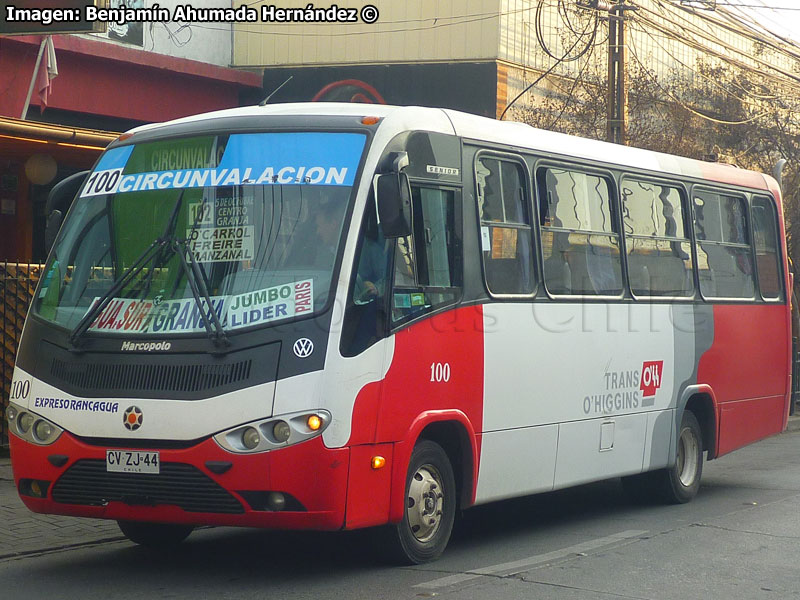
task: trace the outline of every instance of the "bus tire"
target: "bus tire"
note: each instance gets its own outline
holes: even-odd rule
[[[422,440],[415,446],[410,459],[405,488],[405,509],[402,521],[390,529],[391,545],[393,557],[404,564],[419,564],[435,560],[442,554],[449,540],[452,531],[456,508],[456,489],[453,471],[449,458],[440,445],[430,440]]]
[[[193,526],[173,524],[127,521],[117,521],[120,529],[127,539],[135,543],[152,549],[156,549],[176,546],[185,540],[193,530]]]
[[[702,431],[694,413],[688,410],[684,410],[677,443],[677,453],[675,463],[672,467],[658,472],[659,478],[657,490],[661,500],[673,504],[687,503],[697,495],[700,485],[704,458],[703,453],[703,446]]]

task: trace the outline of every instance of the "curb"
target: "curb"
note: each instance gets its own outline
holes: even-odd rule
[[[800,431],[800,416],[790,416],[788,420],[787,427],[785,432],[793,432]]]
[[[88,541],[57,545],[45,546],[41,548],[7,553],[0,553],[0,561],[5,561],[11,559],[40,555],[62,551],[76,549],[118,541],[124,541],[127,539],[122,535],[117,536],[111,536]]]

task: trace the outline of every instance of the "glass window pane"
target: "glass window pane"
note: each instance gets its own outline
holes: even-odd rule
[[[694,202],[695,206],[695,230],[697,239],[736,244],[749,244],[749,238],[747,233],[746,212],[746,206],[744,198],[711,192],[704,191],[695,194]]]
[[[692,294],[694,287],[692,273],[691,244],[686,238],[684,217],[683,198],[679,189],[650,182],[626,179],[622,186],[623,208],[623,222],[626,234],[626,249],[628,257],[628,276],[632,294],[639,296],[669,296],[686,297]]]
[[[694,289],[692,272],[691,243],[687,241],[673,241],[656,238],[638,237],[628,237],[626,243],[628,258],[628,277],[632,293],[637,296],[663,296],[684,297],[691,296]]]
[[[551,294],[596,295],[619,295],[622,290],[622,279],[618,237],[602,235],[546,230],[542,232],[545,283]]]
[[[747,205],[744,198],[714,191],[703,190],[694,194],[694,213],[698,270],[701,291],[705,297],[728,298],[753,298],[755,289],[753,260],[747,228]]]
[[[752,207],[754,242],[755,246],[760,290],[763,297],[773,299],[780,298],[782,294],[782,284],[780,262],[780,256],[778,250],[778,234],[776,213],[772,200],[765,198],[754,198]]]
[[[623,186],[622,192],[623,204],[623,220],[626,234],[655,237],[686,238],[681,194],[678,189],[647,182],[627,180]]]
[[[412,191],[412,201],[414,230],[411,236],[398,239],[395,246],[395,262],[392,297],[392,319],[395,323],[409,320],[417,316],[454,302],[458,297],[461,283],[460,260],[457,256],[455,206],[454,192],[448,190],[414,187]]]
[[[706,242],[698,242],[698,260],[700,287],[703,295],[707,297],[730,298],[752,298],[754,294],[753,267],[751,249],[747,247],[731,246]]]
[[[599,295],[619,295],[622,291],[622,281],[619,236],[613,221],[610,199],[610,186],[607,180],[596,175],[561,169],[546,169],[539,175],[539,184],[543,189],[541,200],[542,238],[544,265],[544,278],[547,289],[554,294]]]
[[[610,209],[610,194],[608,181],[598,176],[579,172],[556,169],[547,169],[546,174],[546,192],[543,209],[543,225],[574,230],[612,233],[615,229]]]
[[[529,223],[527,204],[525,190],[525,174],[520,164],[509,161],[503,161],[488,157],[480,157],[476,163],[476,170],[479,213],[482,222],[498,222],[524,224]]]
[[[476,169],[478,181],[478,202],[481,224],[482,254],[487,286],[492,294],[531,294],[533,290],[533,255],[529,211],[529,202],[526,190],[524,169],[519,163],[487,157],[480,157],[477,161]]]

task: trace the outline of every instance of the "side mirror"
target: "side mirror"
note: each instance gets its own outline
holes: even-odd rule
[[[83,171],[74,174],[58,182],[49,192],[46,204],[46,213],[47,217],[45,235],[46,252],[49,253],[54,243],[65,214],[89,173],[89,171]]]
[[[388,239],[409,236],[412,230],[411,188],[407,175],[403,173],[392,172],[378,175],[375,187],[379,220],[384,237]]]
[[[63,220],[63,214],[61,210],[55,209],[47,216],[45,232],[45,247],[48,254],[52,248]]]

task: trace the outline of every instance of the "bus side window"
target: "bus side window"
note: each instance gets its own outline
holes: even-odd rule
[[[747,229],[747,209],[744,197],[706,190],[694,192],[694,213],[698,270],[701,292],[705,298],[753,298],[754,294],[753,262],[751,246]]]
[[[778,248],[779,238],[778,240],[777,217],[774,205],[771,199],[763,197],[755,197],[752,204],[753,231],[759,284],[761,295],[764,299],[782,299],[783,284]]]
[[[544,168],[539,171],[538,184],[543,204],[541,208],[542,220],[541,230],[545,284],[550,294],[563,295],[595,295],[616,296],[622,293],[622,279],[620,249],[620,236],[613,218],[611,202],[611,185],[607,179],[598,175],[564,168]]]
[[[686,208],[685,198],[678,188],[651,182],[624,178],[622,185],[622,207],[629,280],[632,293],[636,296],[657,296],[686,297],[691,296],[694,290],[692,267],[691,245],[685,220]]]
[[[461,233],[456,230],[456,215],[455,196],[454,191],[414,186],[412,190],[413,230],[412,235],[396,240],[394,261],[393,288],[391,301],[392,321],[396,326],[418,316],[455,302],[460,295],[461,277],[461,266],[458,242]]]
[[[533,291],[531,218],[526,184],[527,178],[520,163],[510,160],[503,160],[489,156],[479,156],[476,162],[477,196],[480,221],[483,263],[487,287],[492,294],[519,294],[530,295]]]

